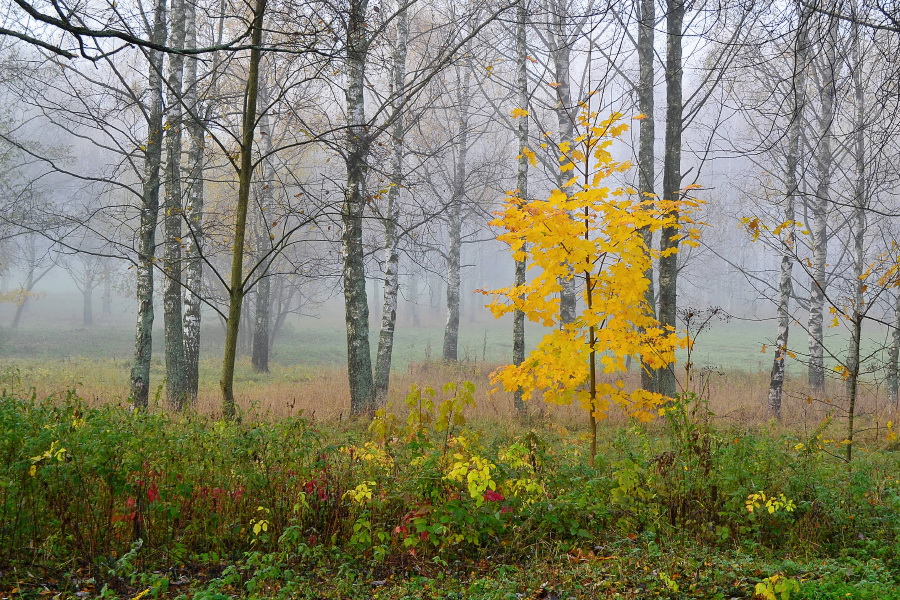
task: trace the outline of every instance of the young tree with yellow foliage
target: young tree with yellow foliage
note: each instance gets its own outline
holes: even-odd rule
[[[649,282],[645,275],[653,262],[663,254],[647,246],[643,231],[656,231],[676,226],[675,214],[680,214],[681,227],[692,222],[684,216],[698,204],[693,200],[668,201],[638,198],[635,189],[608,186],[608,179],[629,169],[632,164],[615,162],[609,148],[628,127],[618,112],[603,120],[584,105],[577,121],[582,133],[571,142],[559,145],[561,169],[574,176],[545,200],[528,200],[511,195],[492,224],[507,230],[498,238],[510,244],[515,261],[524,261],[537,274],[523,284],[486,292],[496,297],[489,307],[496,317],[521,309],[530,320],[556,329],[547,334],[521,365],[504,366],[494,374],[494,380],[509,392],[521,389],[526,400],[539,390],[547,403],[569,404],[577,400],[589,414],[591,426],[591,465],[596,453],[597,424],[614,403],[639,420],[650,420],[665,397],[642,389],[627,391],[622,380],[609,383],[598,380],[598,369],[607,374],[626,372],[626,357],[640,355],[646,368],[660,369],[675,362],[675,349],[689,342],[671,327],[661,327],[645,297]],[[560,322],[560,293],[566,280],[576,280],[581,300],[574,322]],[[696,244],[697,229],[682,230],[685,244]],[[523,155],[534,161],[532,151],[523,147]]]

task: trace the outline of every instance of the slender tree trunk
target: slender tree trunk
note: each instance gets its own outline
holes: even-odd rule
[[[30,290],[26,287],[22,289],[25,293],[18,299],[15,312],[10,326],[12,330],[17,330],[29,299],[28,293]]]
[[[226,325],[225,346],[221,381],[223,417],[230,420],[236,418],[236,409],[233,385],[237,346],[243,299],[246,291],[243,273],[243,262],[250,192],[253,174],[252,154],[256,120],[259,83],[259,71],[263,30],[263,20],[266,7],[266,0],[256,0],[251,35],[251,46],[248,76],[245,94],[242,129],[238,198],[235,219],[231,275],[229,287],[229,310]]]
[[[431,311],[433,316],[439,315],[442,303],[441,299],[443,288],[443,280],[439,275],[435,274],[432,277],[432,283],[429,287],[429,295]]]
[[[787,351],[791,318],[790,309],[790,299],[793,293],[793,282],[792,267],[796,257],[795,220],[795,200],[799,192],[800,133],[804,123],[804,110],[806,102],[806,22],[807,14],[798,3],[798,31],[795,50],[795,62],[790,96],[791,110],[786,151],[784,223],[789,223],[781,249],[779,292],[777,311],[778,320],[775,355],[772,368],[768,396],[768,407],[771,414],[780,420],[781,416],[783,389],[785,377],[785,358]]]
[[[527,69],[528,59],[527,31],[528,23],[528,9],[524,0],[519,3],[517,10],[516,35],[516,57],[518,106],[527,111],[529,107],[528,73]],[[513,315],[513,345],[512,354],[513,364],[520,366],[525,358],[525,312],[517,309]],[[528,203],[528,158],[521,153],[517,166],[517,196],[521,202]],[[529,122],[527,117],[518,118],[517,136],[520,153],[529,143]],[[524,257],[524,246],[521,260],[515,260],[514,286],[523,286],[526,282],[526,261]],[[517,415],[521,417],[527,416],[527,408],[521,387],[514,391],[514,405]]]
[[[92,326],[94,324],[93,317],[93,295],[95,284],[93,280],[93,276],[86,277],[82,292],[83,298],[83,326],[88,327]]]
[[[254,372],[269,373],[269,357],[270,345],[269,340],[270,336],[271,278],[266,274],[256,285],[255,308],[251,361]]]
[[[345,94],[348,117],[346,166],[347,170],[347,185],[342,211],[343,230],[342,235],[343,269],[342,276],[344,288],[348,352],[348,371],[351,402],[350,413],[356,416],[374,411],[374,389],[369,336],[369,312],[366,287],[363,238],[363,214],[366,202],[365,187],[368,168],[369,141],[366,126],[364,94],[365,74],[368,46],[366,27],[368,0],[350,0],[347,31],[347,86]]]
[[[854,18],[851,24],[852,46],[851,54],[855,109],[855,120],[853,152],[855,167],[853,239],[853,249],[854,265],[852,276],[853,292],[851,343],[848,353],[848,422],[846,452],[846,459],[848,463],[852,458],[855,412],[859,386],[859,376],[862,368],[860,355],[862,327],[865,316],[864,293],[866,260],[865,262],[865,236],[867,225],[866,145],[865,135],[867,126],[866,117],[865,94],[862,77],[864,66],[860,43],[859,23]],[[852,16],[856,16],[856,2],[851,2]]]
[[[820,63],[818,70],[821,102],[818,113],[818,135],[816,150],[816,175],[818,179],[815,196],[812,200],[810,210],[813,222],[811,227],[812,263],[810,288],[808,329],[809,335],[809,371],[808,376],[810,391],[815,397],[822,397],[825,392],[824,339],[823,328],[825,305],[825,292],[828,282],[826,267],[828,256],[828,207],[831,200],[831,177],[834,166],[834,156],[832,148],[832,137],[836,108],[838,58],[837,53],[837,18],[821,14],[826,24],[819,36],[821,40]]]
[[[108,270],[104,272],[103,279],[103,292],[101,298],[101,313],[104,317],[108,317],[112,315],[112,278],[111,274]]]
[[[395,120],[393,124],[392,141],[393,148],[391,186],[388,195],[388,204],[384,223],[385,233],[385,273],[381,328],[379,336],[374,379],[376,405],[381,406],[385,404],[389,389],[390,373],[399,291],[399,239],[397,233],[398,222],[400,214],[399,203],[400,192],[403,185],[403,169],[405,133],[405,121],[400,113],[402,101],[401,95],[405,87],[406,67],[409,32],[408,14],[405,8],[401,8],[396,15],[396,28],[397,36],[393,59],[393,91],[395,98],[393,109]],[[403,4],[406,0],[400,0],[399,5]]]
[[[22,293],[18,300],[16,308],[11,325],[11,329],[16,330],[20,323],[32,291],[37,282],[35,275],[37,267],[37,252],[35,238],[35,234],[29,234],[27,239],[26,246],[27,251],[26,264],[27,271],[25,284],[22,288]]]
[[[683,120],[683,64],[682,60],[683,24],[685,13],[685,0],[667,0],[667,45],[665,74],[666,84],[666,116],[663,197],[667,200],[679,200],[681,193],[681,155]],[[672,254],[659,258],[659,322],[664,327],[676,328],[677,274],[677,255]],[[658,392],[668,397],[674,397],[676,390],[675,374],[673,368],[665,368],[657,371]],[[678,246],[679,231],[677,226],[663,228],[660,241],[660,248],[663,253]]]
[[[825,46],[820,58],[825,62],[820,68],[821,104],[818,117],[819,131],[816,155],[817,186],[811,209],[813,222],[811,230],[812,262],[808,325],[808,343],[810,359],[808,370],[808,383],[812,394],[817,397],[824,396],[824,337],[823,330],[825,295],[827,284],[827,221],[831,190],[831,179],[834,163],[832,144],[832,134],[836,108],[836,81],[838,65],[837,52],[837,18],[828,16],[822,16],[829,21],[828,26],[821,35]]]
[[[274,196],[275,174],[273,165],[270,159],[273,152],[272,130],[267,112],[263,112],[259,119],[260,127],[260,145],[263,158],[261,162],[261,180],[258,184],[258,195],[260,208],[257,231],[256,251],[260,253],[259,264],[259,273],[260,279],[256,286],[255,320],[253,332],[251,361],[254,370],[258,372],[269,372],[269,363],[271,311],[271,281],[269,274],[273,261],[271,254],[273,249],[268,214],[274,209]],[[265,109],[270,101],[266,81],[261,81],[259,91],[259,99]]]
[[[274,275],[272,278],[272,286],[273,308],[274,319],[271,328],[271,332],[269,337],[270,353],[279,334],[282,330],[285,322],[288,316],[292,311],[293,299],[299,292],[298,288],[289,284],[287,278],[283,275]]]
[[[638,11],[638,35],[637,50],[639,65],[639,78],[637,90],[638,110],[645,117],[640,122],[638,157],[638,170],[639,176],[638,189],[641,200],[648,201],[655,197],[655,103],[654,99],[655,83],[655,61],[654,42],[656,22],[656,0],[636,0]],[[644,274],[649,284],[645,294],[645,301],[649,311],[656,315],[653,261]],[[642,356],[641,371],[641,387],[648,391],[658,391],[655,379],[655,370],[648,366]],[[653,233],[648,227],[641,231],[647,250],[653,247]]]
[[[167,91],[167,119],[165,131],[166,179],[164,202],[164,254],[163,267],[165,275],[163,296],[167,403],[171,410],[179,411],[183,408],[186,397],[182,305],[182,229],[183,207],[182,203],[181,168],[183,114],[182,103],[184,56],[178,53],[170,55]],[[185,0],[171,0],[170,19],[170,44],[174,47],[183,47],[185,39]]]
[[[163,83],[162,74],[164,53],[149,50],[149,82],[150,104],[147,119],[148,129],[144,163],[144,174],[138,236],[138,255],[136,291],[138,306],[135,341],[135,354],[131,372],[131,392],[133,407],[142,410],[148,406],[149,393],[150,364],[152,356],[152,330],[154,318],[153,296],[154,286],[154,268],[156,245],[156,229],[158,220],[163,133]],[[164,44],[166,39],[166,0],[156,0],[152,38],[157,44]]]
[[[894,316],[891,334],[891,343],[889,349],[887,371],[887,389],[888,403],[896,410],[900,405],[900,366],[897,365],[900,360],[900,292],[894,296]]]
[[[184,220],[188,228],[188,233],[184,240],[184,270],[183,321],[182,325],[184,345],[184,391],[186,403],[192,404],[196,402],[199,385],[200,332],[201,319],[202,261],[205,146],[205,126],[207,103],[200,103],[198,93],[198,58],[187,57],[185,67],[185,102],[191,113],[185,125],[189,140],[187,159],[187,191],[184,207]],[[196,3],[187,1],[185,19],[186,24],[185,47],[196,48]],[[217,60],[213,60],[212,71],[215,78],[218,70]],[[212,86],[211,96],[215,97],[215,86]],[[221,24],[219,37],[221,40]]]
[[[550,0],[550,16],[552,31],[549,37],[551,43],[550,54],[554,65],[555,87],[557,99],[555,110],[559,132],[559,143],[571,143],[574,137],[577,108],[574,104],[571,91],[571,49],[567,33],[569,22],[569,0]],[[572,276],[561,281],[560,302],[560,320],[562,324],[568,324],[574,321],[577,311],[577,282],[573,272]],[[567,173],[556,171],[557,185],[561,186],[570,177]]]
[[[414,270],[409,277],[409,292],[408,290],[409,303],[413,326],[417,327],[421,327],[421,322],[418,303],[420,296],[418,271]]]
[[[768,407],[771,414],[780,421],[781,417],[783,386],[785,378],[785,363],[791,318],[790,311],[790,299],[792,292],[792,268],[794,257],[794,232],[792,226],[782,243],[780,269],[779,296],[777,308],[777,326],[775,355],[771,372],[768,396]],[[785,203],[784,217],[786,222],[794,219],[793,199],[792,192],[789,191]],[[789,156],[788,163],[792,162]]]
[[[461,243],[461,198],[454,192],[454,203],[448,212],[449,226],[448,234],[449,238],[449,244],[446,257],[447,281],[446,299],[447,311],[447,318],[443,340],[442,358],[446,361],[458,361],[458,344],[460,317],[460,295]],[[465,153],[461,146],[460,155]],[[455,179],[459,177],[459,167]],[[457,160],[465,160],[459,156]]]
[[[467,61],[462,77],[461,85],[457,93],[457,101],[459,124],[455,169],[453,180],[451,204],[448,211],[448,232],[449,242],[446,256],[447,278],[447,320],[444,333],[442,358],[446,361],[457,361],[460,318],[462,223],[463,205],[466,200],[466,181],[468,173],[467,158],[468,154],[470,69]]]

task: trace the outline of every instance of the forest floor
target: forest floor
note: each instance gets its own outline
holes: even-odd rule
[[[789,379],[782,422],[771,421],[764,408],[768,378],[754,329],[701,340],[713,349],[734,343],[744,354],[719,353],[728,366],[715,367],[704,357],[691,387],[653,423],[643,425],[615,412],[600,426],[596,464],[589,465],[587,417],[579,408],[531,405],[528,420],[516,417],[509,394],[491,391],[490,374],[507,350],[492,330],[463,338],[467,359],[451,365],[436,360],[426,348],[440,348],[438,327],[400,341],[390,407],[371,422],[347,418],[348,401],[340,359],[340,333],[324,326],[317,332],[286,332],[275,356],[296,356],[260,375],[241,362],[237,379],[243,418],[238,424],[218,421],[217,360],[203,359],[201,399],[190,415],[168,415],[159,396],[148,414],[127,411],[128,336],[115,329],[6,332],[0,356],[0,598],[377,598],[381,599],[758,598],[900,598],[900,449],[893,424],[900,416],[887,406],[876,383],[866,384],[859,409],[852,461],[847,463],[841,382],[829,383],[829,401],[808,401],[796,368]]]
[[[900,598],[900,447],[892,428],[867,429],[855,438],[853,461],[846,463],[841,420],[827,418],[806,428],[717,418],[702,399],[685,394],[651,425],[619,419],[601,424],[596,464],[589,465],[587,432],[576,423],[570,428],[545,413],[523,422],[473,411],[474,389],[463,383],[433,392],[421,389],[371,421],[313,421],[297,417],[261,418],[250,412],[237,424],[195,414],[138,413],[69,396],[42,401],[7,391],[0,399],[0,598],[382,598],[586,599],[596,598]]]

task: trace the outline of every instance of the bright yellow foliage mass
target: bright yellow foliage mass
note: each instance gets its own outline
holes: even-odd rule
[[[560,169],[574,174],[562,189],[553,190],[548,199],[525,200],[512,193],[491,225],[507,230],[498,238],[510,244],[515,261],[526,260],[532,275],[524,285],[483,292],[495,296],[489,307],[496,317],[521,309],[529,320],[556,329],[548,333],[522,364],[500,368],[493,378],[508,391],[521,389],[526,400],[539,390],[547,403],[566,404],[576,401],[595,418],[604,418],[612,402],[621,406],[631,415],[642,420],[651,419],[662,396],[642,390],[626,391],[624,383],[613,376],[600,381],[599,372],[610,375],[626,371],[626,357],[639,355],[650,368],[660,368],[675,362],[674,350],[687,342],[675,330],[662,328],[644,298],[650,282],[643,276],[660,253],[646,246],[641,230],[660,231],[663,227],[692,222],[686,216],[698,203],[692,200],[639,199],[634,189],[610,186],[609,180],[632,167],[629,163],[615,162],[609,150],[616,138],[628,129],[618,113],[604,120],[586,109],[579,118],[582,134],[572,142],[560,145]],[[559,321],[561,280],[578,279],[581,298],[576,321],[564,325]],[[684,243],[696,243],[697,230],[681,228]]]

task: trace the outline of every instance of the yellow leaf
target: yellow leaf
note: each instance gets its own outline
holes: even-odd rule
[[[536,155],[527,146],[523,146],[521,153],[517,158],[518,160],[524,156],[532,167],[535,167],[537,164]]]
[[[512,110],[510,114],[511,117],[516,118],[525,117],[529,115],[528,111],[522,108],[517,107]]]

